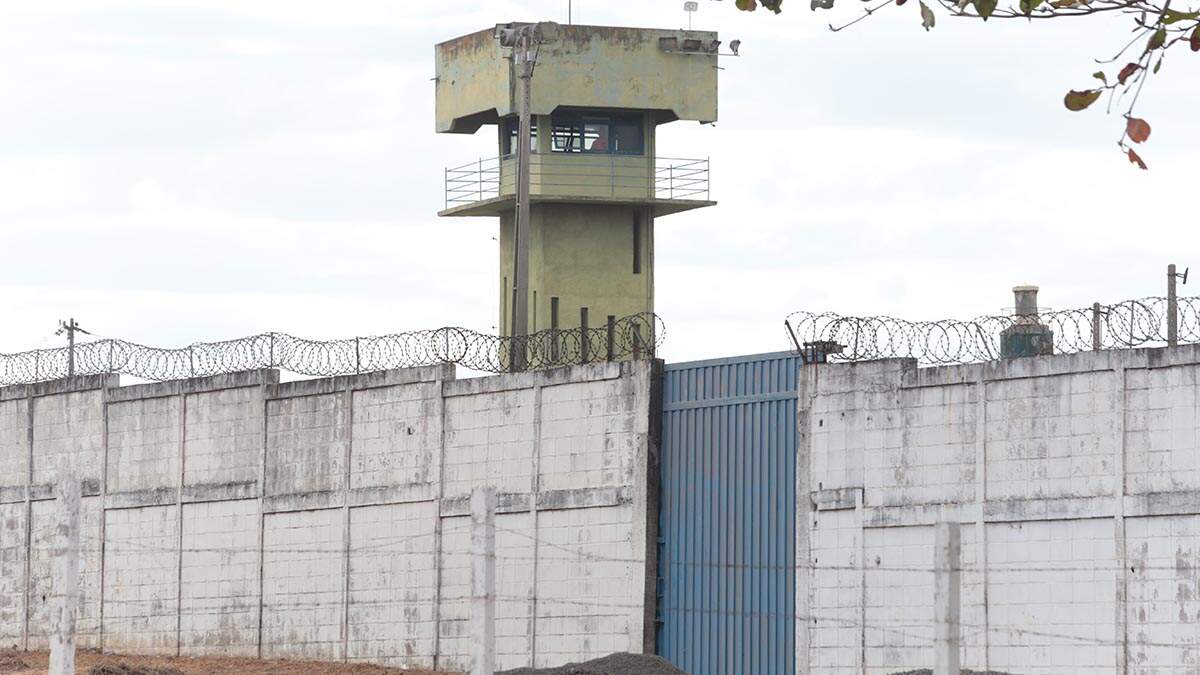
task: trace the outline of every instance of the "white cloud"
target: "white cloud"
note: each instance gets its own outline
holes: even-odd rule
[[[12,103],[0,113],[0,352],[42,346],[58,319],[73,314],[93,331],[149,343],[180,344],[275,329],[315,337],[375,333],[456,324],[489,331],[496,319],[495,224],[488,219],[440,219],[442,166],[495,152],[492,135],[440,136],[432,133],[432,44],[497,22],[520,18],[565,18],[565,2],[553,0],[460,3],[195,0],[187,2],[65,0],[53,3],[9,3],[0,10],[0,89]],[[661,154],[712,158],[715,208],[664,218],[657,224],[658,310],[668,324],[667,357],[676,359],[788,348],[780,323],[787,312],[800,308],[927,317],[986,313],[1010,303],[1009,285],[1038,282],[1049,305],[1070,306],[1159,292],[1166,262],[1187,263],[1200,238],[1170,196],[1190,194],[1200,142],[1188,132],[1200,104],[1200,75],[1170,61],[1144,94],[1143,113],[1154,125],[1146,173],[1129,168],[1113,146],[1120,118],[1062,110],[1061,93],[1084,82],[1124,28],[1106,20],[1048,25],[947,20],[925,35],[910,4],[835,35],[823,27],[833,16],[797,6],[778,16],[739,14],[727,3],[703,3],[696,23],[744,40],[741,58],[723,62],[721,120],[715,127],[678,123],[662,128]],[[677,0],[575,1],[579,22],[674,26],[686,21]]]

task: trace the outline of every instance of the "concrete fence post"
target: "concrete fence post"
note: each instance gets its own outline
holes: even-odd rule
[[[495,669],[495,513],[498,501],[495,487],[478,487],[471,494],[472,598],[471,626],[473,663],[471,675],[494,675]]]
[[[933,675],[960,675],[961,532],[959,522],[938,522],[935,527],[934,576],[934,646],[935,658]]]
[[[49,675],[75,675],[76,622],[79,603],[80,529],[81,486],[78,480],[68,479],[60,482],[57,488],[57,520],[53,553],[54,557],[53,602],[52,606]]]

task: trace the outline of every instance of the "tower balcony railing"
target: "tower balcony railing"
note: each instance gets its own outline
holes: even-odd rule
[[[530,193],[532,197],[549,200],[570,198],[622,201],[649,201],[654,200],[708,202],[710,196],[709,159],[689,159],[606,154],[532,153],[530,161]],[[517,161],[514,155],[481,159],[445,170],[445,209],[450,210],[513,196],[516,191]]]

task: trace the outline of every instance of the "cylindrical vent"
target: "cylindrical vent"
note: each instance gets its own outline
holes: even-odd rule
[[[1014,315],[1011,324],[1001,332],[1001,357],[1006,358],[1029,356],[1048,355],[1053,353],[1053,331],[1041,324],[1037,300],[1038,286],[1022,285],[1013,288],[1015,302]]]
[[[1014,314],[1018,316],[1036,316],[1038,312],[1037,296],[1039,288],[1031,285],[1015,286],[1013,292],[1015,300],[1015,309]]]

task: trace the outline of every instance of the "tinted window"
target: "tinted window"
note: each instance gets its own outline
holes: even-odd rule
[[[519,130],[519,118],[515,117],[510,117],[505,120],[506,133],[504,137],[504,141],[503,154],[507,156],[515,153],[517,147],[516,141]],[[531,138],[530,147],[531,151],[536,151],[537,127],[536,120],[533,120],[531,127]]]
[[[644,150],[644,140],[641,117],[629,115],[620,116],[560,114],[552,117],[552,148],[553,152],[572,153],[618,154],[642,154]]]

